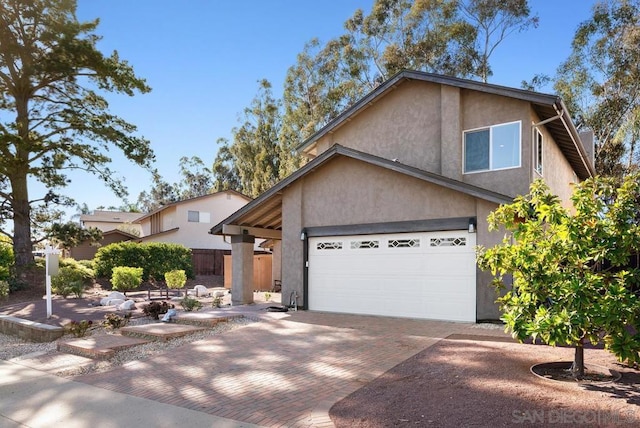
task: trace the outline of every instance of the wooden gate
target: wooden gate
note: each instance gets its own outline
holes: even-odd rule
[[[224,275],[224,254],[230,254],[230,250],[204,249],[192,249],[192,260],[194,268],[194,275]]]

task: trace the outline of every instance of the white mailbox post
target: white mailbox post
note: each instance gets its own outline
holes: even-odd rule
[[[60,251],[56,248],[49,246],[44,251],[45,256],[46,268],[46,297],[47,319],[51,318],[52,314],[51,280],[51,276],[57,275],[59,270],[59,257]]]

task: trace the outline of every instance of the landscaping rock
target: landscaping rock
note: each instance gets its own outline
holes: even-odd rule
[[[124,294],[116,291],[112,291],[107,297],[110,299],[117,299],[126,300],[127,298]]]
[[[193,290],[195,293],[196,297],[199,297],[208,295],[209,292],[207,288],[203,285],[195,285],[194,289]]]
[[[131,300],[127,300],[122,303],[116,306],[116,309],[122,311],[128,311],[136,309],[135,302],[136,301]]]

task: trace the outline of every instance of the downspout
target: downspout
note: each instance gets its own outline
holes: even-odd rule
[[[309,294],[308,289],[308,282],[309,261],[308,252],[309,254],[308,245],[308,234],[306,229],[302,229],[301,233],[304,237],[303,242],[303,301],[302,310],[308,310],[308,296]]]

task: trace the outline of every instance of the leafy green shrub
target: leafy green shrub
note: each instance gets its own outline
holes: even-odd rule
[[[94,270],[94,265],[92,260],[78,260],[77,263],[89,269]]]
[[[168,288],[175,289],[183,288],[185,286],[187,279],[186,274],[184,270],[173,270],[165,273],[164,277]]]
[[[65,329],[76,337],[84,337],[88,329],[92,327],[93,323],[91,320],[83,320],[79,321],[72,321],[65,326]]]
[[[1,280],[0,281],[0,300],[8,296],[9,292],[9,285],[7,281]]]
[[[147,243],[123,242],[112,244],[99,248],[93,261],[97,277],[110,277],[114,267],[121,266],[143,267],[143,280],[147,281],[150,277],[157,278],[163,278],[165,273],[174,270],[184,270],[187,278],[194,278],[191,250],[179,244],[159,243]]]
[[[105,320],[103,322],[103,326],[109,329],[115,330],[125,326],[129,323],[131,316],[130,312],[123,317],[117,314],[113,313],[109,313],[104,316]]]
[[[215,296],[212,302],[212,307],[216,308],[220,308],[222,306],[223,298],[219,296]]]
[[[170,306],[168,303],[163,301],[164,302],[152,302],[146,305],[142,305],[143,314],[153,319],[158,320],[160,314],[165,314],[173,305]]]
[[[61,295],[66,298],[68,295],[72,294],[79,298],[82,297],[83,290],[90,284],[94,277],[93,271],[89,269],[72,259],[61,259],[60,262],[59,274],[51,277],[52,292],[56,294]]]
[[[183,299],[182,299],[180,303],[184,310],[188,312],[193,311],[197,311],[201,309],[202,307],[202,303],[198,300],[194,298],[188,296]]]
[[[14,257],[13,250],[10,244],[4,242],[0,242],[0,280],[6,280],[10,278],[11,272],[14,262]]]
[[[143,269],[138,267],[120,266],[113,268],[111,279],[112,289],[118,291],[124,291],[133,290],[139,287],[142,283]]]

